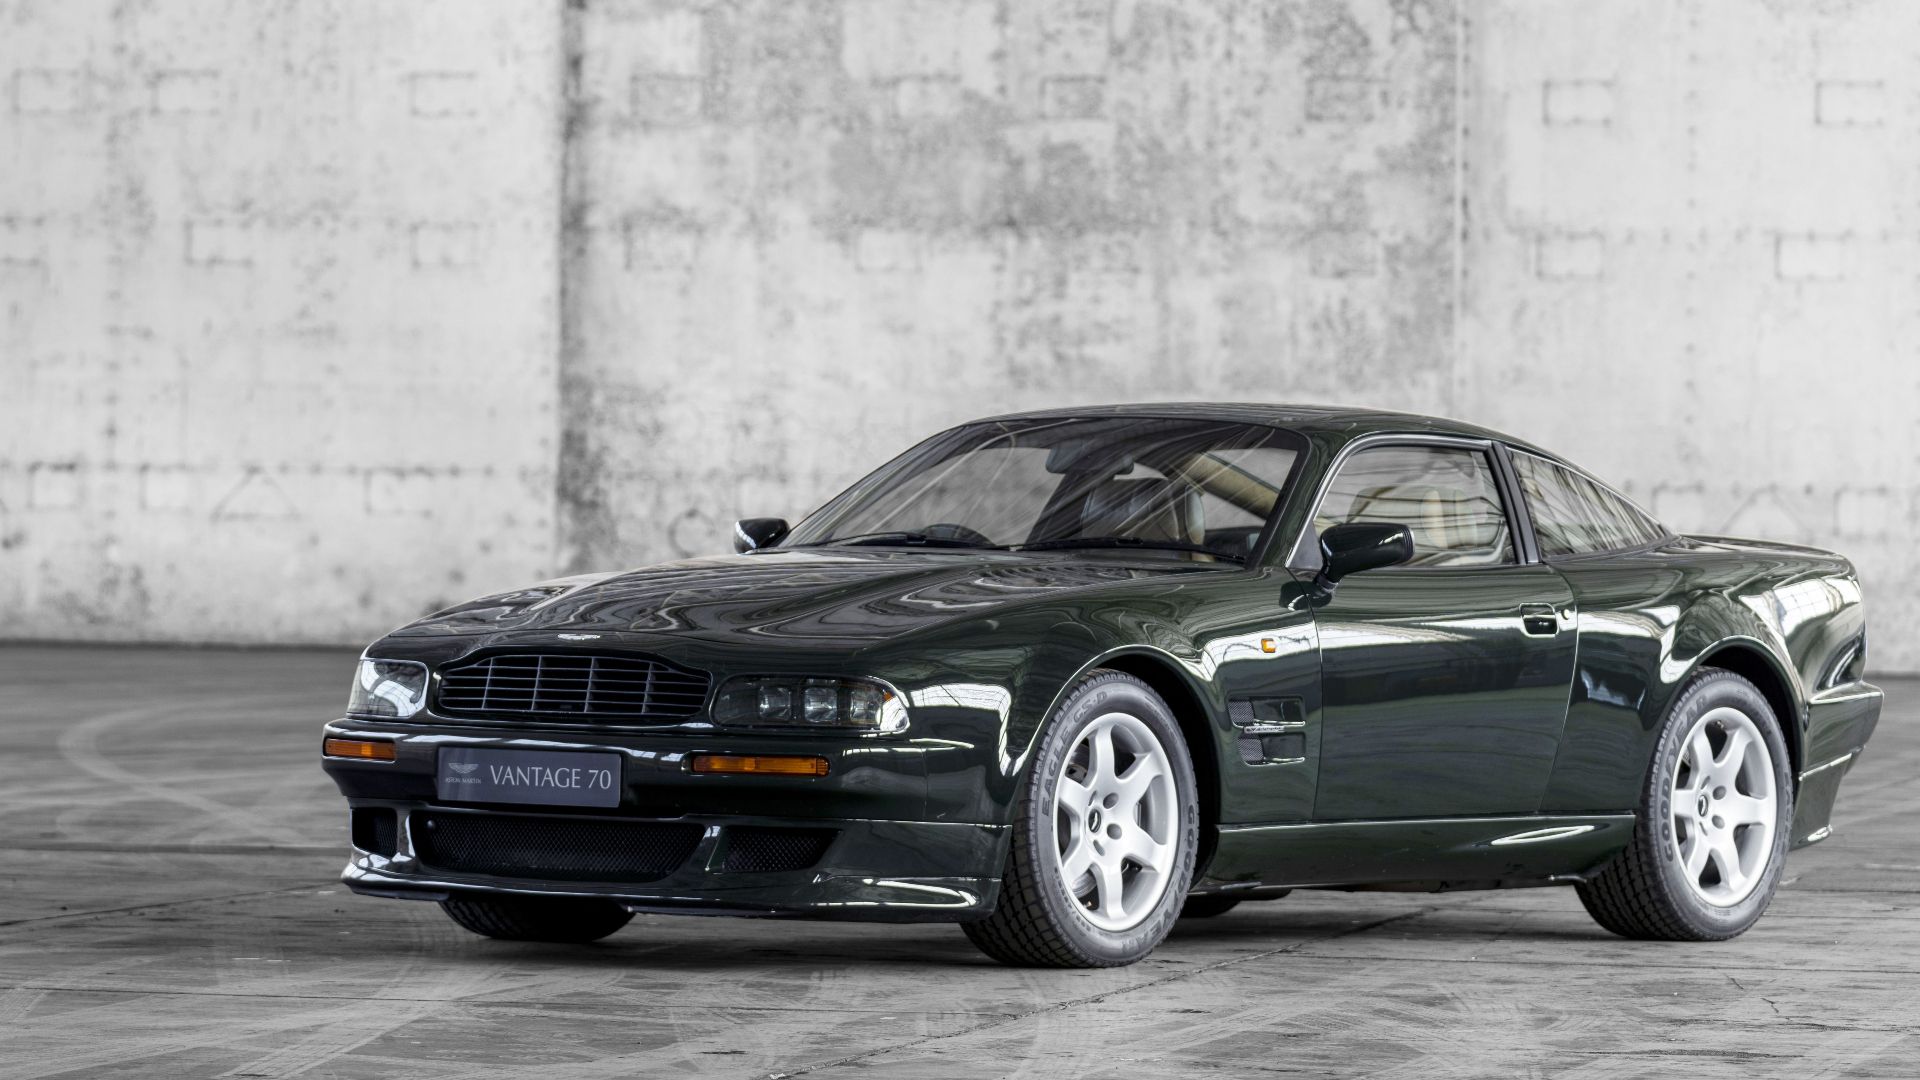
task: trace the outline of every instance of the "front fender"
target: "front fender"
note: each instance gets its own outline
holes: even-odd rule
[[[1098,598],[1065,599],[1006,610],[907,637],[864,655],[864,670],[881,672],[904,688],[912,684],[913,732],[926,748],[935,819],[1006,823],[1046,720],[1087,673],[1117,661],[1157,667],[1189,694],[1190,701],[1173,703],[1178,713],[1199,702],[1201,715],[1181,719],[1224,729],[1225,707],[1203,670],[1205,651],[1198,639],[1218,633],[1219,591],[1236,582],[1245,590],[1249,579],[1238,576],[1197,584],[1162,583],[1120,595],[1105,590]],[[1195,756],[1217,752],[1217,747],[1195,747]],[[956,702],[972,697],[975,707],[960,707]]]

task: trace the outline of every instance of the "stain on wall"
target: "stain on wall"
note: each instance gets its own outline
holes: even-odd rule
[[[1879,669],[1920,670],[1920,584],[1897,549],[1916,512],[1915,191],[1913,55],[1920,24],[1903,0],[1843,3],[1358,0],[445,0],[386,7],[317,0],[290,12],[205,0],[157,6],[0,1],[0,149],[0,231],[0,599],[9,637],[273,641],[360,640],[442,601],[569,570],[623,566],[725,548],[732,517],[800,514],[928,432],[982,414],[1067,403],[1150,398],[1342,401],[1454,414],[1541,440],[1611,477],[1677,527],[1804,539],[1853,554],[1870,586]]]

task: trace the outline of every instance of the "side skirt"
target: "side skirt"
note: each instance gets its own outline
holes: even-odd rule
[[[1528,815],[1464,818],[1220,826],[1217,850],[1197,888],[1208,891],[1263,887],[1336,887],[1400,883],[1413,888],[1470,888],[1574,882],[1592,876],[1628,842],[1635,819],[1632,813],[1605,815]]]

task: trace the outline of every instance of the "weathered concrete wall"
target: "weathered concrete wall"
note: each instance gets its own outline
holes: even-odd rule
[[[570,564],[588,566],[711,550],[742,512],[796,516],[931,430],[978,415],[1063,402],[1165,397],[1344,398],[1414,405],[1447,393],[1452,328],[1455,29],[1445,4],[1372,1],[1139,3],[1104,0],[752,0],[740,3],[589,5],[583,15],[578,280],[564,420],[594,468],[560,490]]]
[[[1770,0],[1505,1],[1476,6],[1467,30],[1465,300],[1461,352],[1455,370],[1457,412],[1551,445],[1623,485],[1673,528],[1807,542],[1845,552],[1859,565],[1868,593],[1874,668],[1920,671],[1920,577],[1910,550],[1920,495],[1920,140],[1915,140],[1920,5],[1898,0],[1795,4]]]
[[[7,637],[274,641],[351,640],[395,623],[435,600],[508,584],[550,568],[555,434],[558,14],[547,0],[386,4],[333,0],[268,5],[239,0],[135,4],[66,0],[0,3],[0,602]]]
[[[1920,582],[1896,548],[1916,515],[1915,219],[1920,176],[1911,57],[1920,49],[1920,7],[1877,2],[1434,0],[529,0],[391,5],[329,0],[270,11],[242,3],[0,2],[0,366],[0,604],[16,637],[352,641],[441,600],[572,568],[632,564],[725,546],[725,522],[745,512],[795,516],[929,430],[979,414],[1066,402],[1158,397],[1335,400],[1450,413],[1536,437],[1615,478],[1677,527],[1759,533],[1836,546],[1858,558],[1874,595],[1878,668],[1920,670]]]

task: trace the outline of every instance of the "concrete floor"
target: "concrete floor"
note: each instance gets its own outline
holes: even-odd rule
[[[1772,912],[1746,937],[1718,945],[1637,944],[1609,937],[1589,921],[1570,890],[1424,895],[1301,894],[1180,927],[1147,963],[1111,972],[1018,971],[984,961],[954,927],[886,927],[643,916],[601,946],[567,948],[489,942],[456,929],[434,906],[354,897],[336,884],[346,842],[342,806],[316,763],[318,727],[343,701],[350,654],[5,647],[0,660],[0,1080],[58,1076],[515,1078],[525,1076],[905,1077],[1488,1076],[1913,1076],[1920,1073],[1920,683],[1892,681],[1881,732],[1844,790],[1832,840],[1794,854]]]

